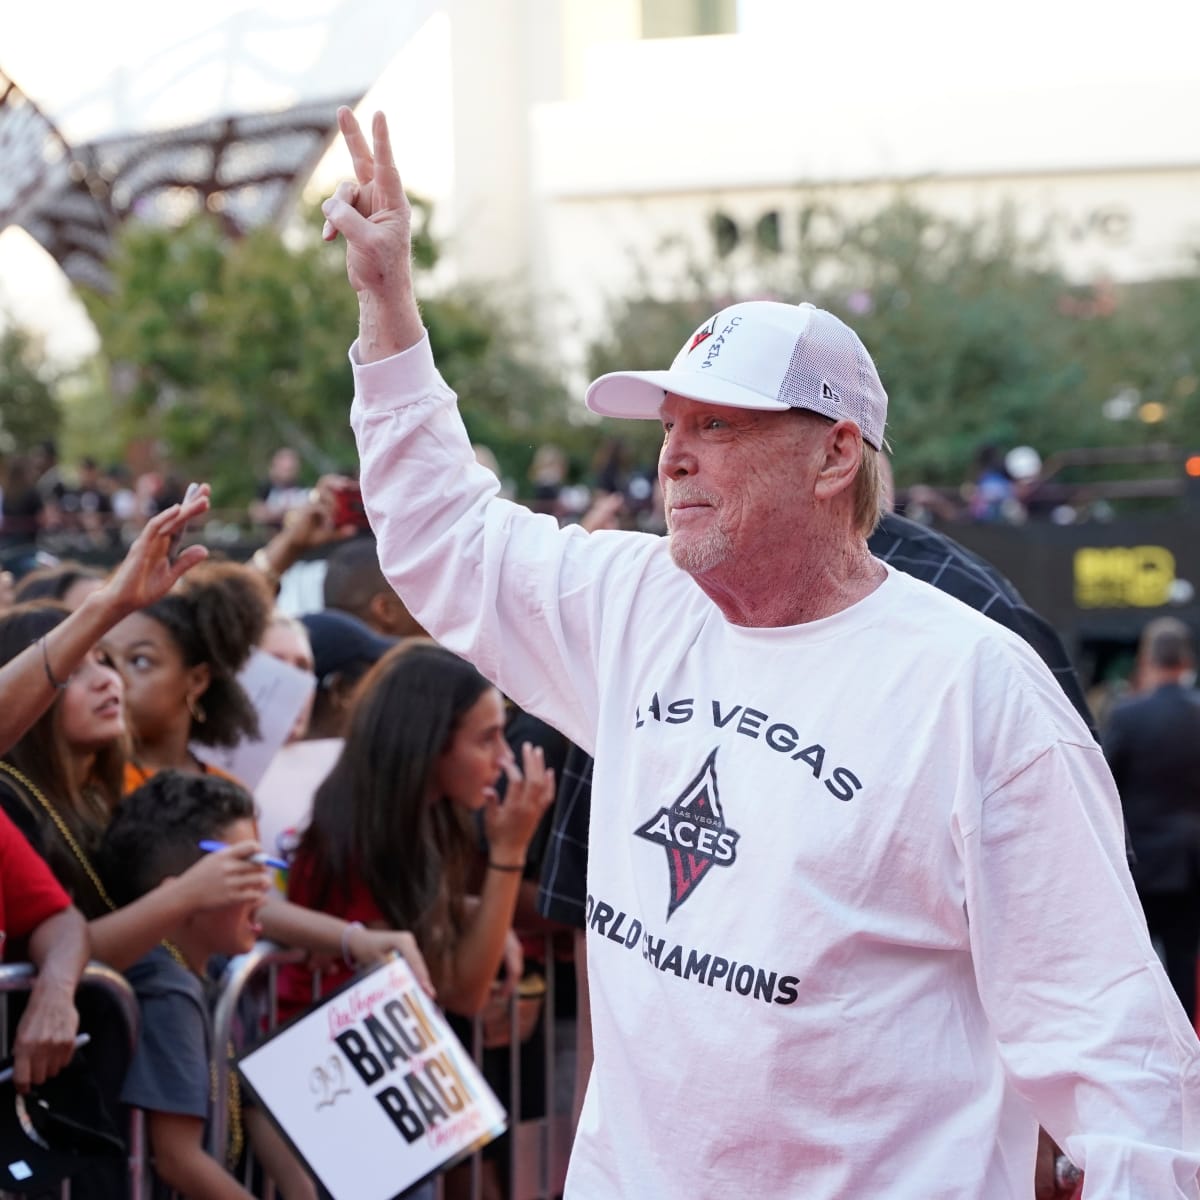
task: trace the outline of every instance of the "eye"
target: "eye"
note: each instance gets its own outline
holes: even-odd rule
[[[150,660],[145,654],[136,654],[130,657],[129,662],[130,666],[137,670],[143,670],[148,668],[151,664]]]
[[[711,417],[706,420],[705,425],[705,429],[721,429],[729,427],[726,421],[717,417]]]
[[[664,435],[668,433],[672,430],[674,423],[670,421],[663,421],[662,426]]]

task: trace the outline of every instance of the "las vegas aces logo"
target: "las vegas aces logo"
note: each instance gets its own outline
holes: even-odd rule
[[[728,867],[735,861],[739,834],[726,824],[720,801],[716,769],[717,749],[713,749],[696,775],[673,803],[663,808],[635,831],[636,835],[664,847],[667,861],[670,894],[667,919],[691,894],[699,882],[714,865]]]

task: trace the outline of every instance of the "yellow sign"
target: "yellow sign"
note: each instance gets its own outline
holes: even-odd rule
[[[1074,594],[1077,605],[1082,608],[1157,607],[1168,604],[1171,586],[1175,579],[1175,557],[1163,546],[1143,545],[1131,547],[1098,547],[1077,549],[1074,558]]]

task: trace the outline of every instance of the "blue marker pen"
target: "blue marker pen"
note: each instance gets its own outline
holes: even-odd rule
[[[251,856],[249,861],[280,870],[289,870],[289,864],[283,860],[270,856],[262,851]],[[228,845],[223,842],[212,840],[203,840],[198,843],[200,850],[207,852],[214,852],[227,849]]]

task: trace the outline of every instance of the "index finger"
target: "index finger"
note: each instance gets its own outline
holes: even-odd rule
[[[32,1069],[30,1053],[22,1047],[17,1047],[14,1052],[12,1077],[15,1089],[19,1093],[28,1092],[31,1082]]]
[[[375,166],[370,147],[351,109],[345,105],[338,109],[337,116],[339,127],[350,155],[356,178],[360,184],[370,183],[374,177]]]
[[[373,119],[372,129],[374,141],[376,208],[392,210],[402,207],[404,200],[403,187],[395,163],[386,118],[382,112],[376,112]]]

